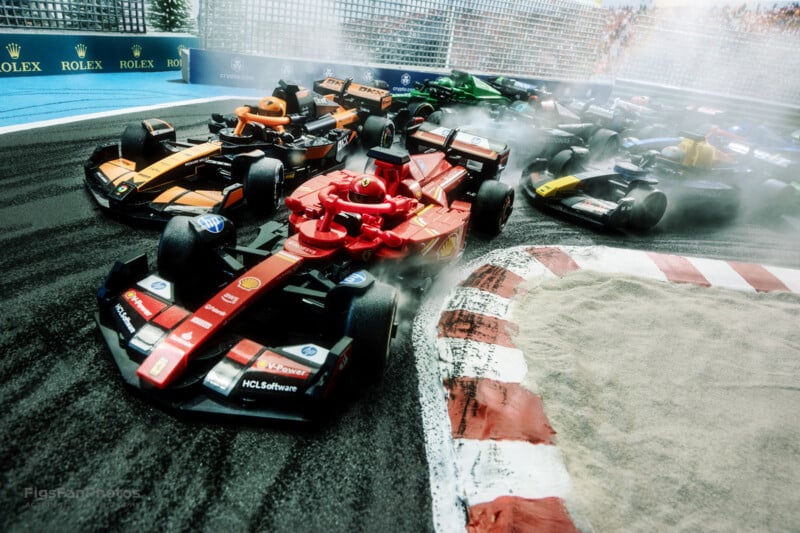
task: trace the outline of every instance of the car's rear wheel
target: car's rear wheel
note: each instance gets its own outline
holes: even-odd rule
[[[513,206],[515,195],[514,189],[504,183],[493,180],[487,180],[482,183],[479,189],[472,209],[473,227],[480,232],[490,235],[497,235],[502,231],[513,210]]]
[[[607,129],[600,129],[592,135],[589,140],[589,148],[592,159],[606,159],[613,156],[619,151],[621,144],[619,133],[615,131]]]
[[[346,317],[345,334],[353,339],[352,377],[357,388],[365,388],[381,379],[389,362],[391,347],[391,341],[394,335],[398,300],[397,291],[390,285],[377,281],[363,293],[353,297]]]
[[[284,166],[281,161],[273,158],[264,157],[253,162],[246,171],[243,182],[245,199],[249,207],[259,215],[272,216],[277,210],[284,190]]]
[[[387,148],[391,147],[394,141],[395,129],[394,123],[386,117],[371,116],[366,119],[364,124],[362,133],[363,139],[363,146],[366,148],[380,147]]]

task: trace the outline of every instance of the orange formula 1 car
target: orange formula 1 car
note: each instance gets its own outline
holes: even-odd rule
[[[256,105],[241,106],[227,117],[215,114],[209,124],[210,135],[204,138],[177,142],[175,129],[164,120],[150,119],[130,125],[124,130],[121,141],[99,146],[84,165],[86,187],[100,206],[114,214],[137,220],[164,222],[176,214],[228,213],[245,204],[265,215],[271,215],[278,207],[284,188],[290,189],[311,176],[343,167],[346,157],[358,146],[391,146],[394,139],[394,125],[388,118],[373,114],[373,97],[348,97],[348,109],[334,102],[333,95],[325,96],[282,81],[272,96],[264,98]]]

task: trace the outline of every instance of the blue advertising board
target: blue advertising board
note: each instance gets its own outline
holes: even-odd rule
[[[181,69],[181,50],[198,47],[198,38],[190,36],[99,35],[89,34],[54,34],[10,32],[0,34],[0,77],[69,74],[164,71]]]
[[[278,85],[279,80],[290,80],[311,88],[314,81],[330,76],[343,79],[350,78],[360,83],[369,84],[377,80],[386,82],[390,91],[395,94],[409,92],[417,82],[449,74],[448,70],[427,70],[392,68],[290,58],[259,56],[198,49],[190,49],[187,81],[191,83],[261,89],[268,93]],[[545,87],[555,95],[592,99],[599,102],[605,101],[609,96],[613,85],[609,83],[545,80],[516,77],[519,81]]]
[[[194,83],[252,88],[270,89],[275,87],[281,79],[294,81],[310,87],[314,81],[330,76],[340,78],[351,78],[360,83],[368,84],[376,80],[382,80],[388,83],[391,92],[409,92],[416,81],[421,82],[441,74],[433,71],[428,72],[406,69],[390,69],[335,62],[316,61],[294,58],[266,57],[196,49],[191,49],[189,63],[189,82]]]

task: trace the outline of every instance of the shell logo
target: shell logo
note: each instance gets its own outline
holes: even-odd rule
[[[258,278],[254,277],[246,277],[239,280],[238,285],[242,290],[251,291],[256,289],[261,286],[261,282]]]

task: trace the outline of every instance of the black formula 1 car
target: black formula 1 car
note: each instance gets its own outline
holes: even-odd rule
[[[115,265],[98,291],[98,325],[126,383],[154,401],[179,412],[302,421],[310,419],[342,391],[363,388],[381,378],[390,356],[399,292],[383,280],[402,280],[405,288],[423,289],[434,274],[461,256],[469,227],[491,234],[501,231],[513,206],[514,190],[496,179],[506,153],[496,151],[484,140],[416,131],[419,154],[376,148],[368,153],[375,160],[372,174],[341,170],[311,178],[285,199],[291,213],[288,224],[268,221],[250,245],[237,247],[235,228],[227,218],[214,214],[172,218],[163,229],[158,252],[158,272],[150,273],[145,254]],[[444,150],[425,149],[440,144]]]
[[[174,128],[164,120],[150,119],[126,126],[120,141],[99,146],[84,164],[86,186],[99,205],[113,214],[136,220],[162,222],[177,214],[228,213],[246,204],[256,212],[269,216],[278,208],[284,188],[290,189],[313,175],[343,167],[346,158],[356,147],[391,146],[394,138],[394,125],[387,117],[373,114],[385,101],[381,101],[380,89],[361,91],[358,84],[343,84],[341,101],[350,106],[345,108],[331,98],[282,81],[273,96],[264,98],[257,104],[240,106],[233,115],[213,115],[209,125],[211,136],[179,142]]]
[[[487,77],[486,82],[505,96],[513,101],[517,101],[530,102],[552,97],[552,95],[545,86],[531,84],[503,76]]]
[[[594,227],[613,230],[630,230],[640,232],[650,230],[659,223],[667,208],[667,195],[657,188],[658,181],[641,168],[629,163],[622,163],[614,166],[613,170],[594,170],[559,176],[550,172],[542,164],[533,164],[522,173],[520,188],[525,197],[535,206]]]

